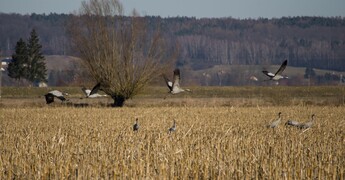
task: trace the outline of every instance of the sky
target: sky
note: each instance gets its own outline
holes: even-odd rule
[[[134,8],[142,15],[149,15],[165,17],[169,17],[184,16],[200,18],[229,17],[244,19],[245,18],[277,18],[289,16],[318,16],[329,17],[338,16],[345,17],[345,0],[122,0],[125,10],[125,14],[128,15]],[[0,0],[0,12],[5,13],[11,13],[28,14],[35,13],[39,14],[46,13],[71,13],[78,10],[83,0]]]

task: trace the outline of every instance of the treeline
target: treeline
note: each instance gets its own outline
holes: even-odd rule
[[[288,59],[290,66],[315,68],[332,70],[345,71],[345,19],[341,17],[286,17],[274,19],[268,19],[264,18],[254,19],[214,18],[207,18],[199,19],[191,17],[175,17],[171,18],[149,17],[143,17],[148,19],[151,27],[159,27],[165,38],[169,39],[171,47],[167,51],[173,51],[177,48],[179,53],[177,61],[177,65],[187,67],[195,70],[210,67],[214,65],[257,65],[280,64],[284,59]],[[19,38],[25,38],[29,36],[29,32],[34,28],[38,32],[42,46],[42,52],[47,55],[76,55],[72,49],[66,30],[66,26],[67,20],[73,15],[61,14],[50,14],[46,15],[34,14],[29,15],[7,14],[0,14],[0,48],[2,55],[9,56],[13,53],[15,45]]]
[[[39,36],[41,45],[43,46],[42,49],[43,54],[50,55],[66,55],[73,54],[68,36],[66,32],[66,21],[73,15],[61,14],[52,14],[47,15],[37,14],[26,15],[12,14],[0,14],[0,49],[3,56],[11,56],[14,50],[16,43],[20,38],[27,39],[32,29],[36,30]]]
[[[308,67],[324,69],[341,70],[345,70],[345,19],[341,18],[296,17],[296,18],[269,19],[247,20],[241,20],[229,18],[221,19],[201,19],[175,20],[175,24],[171,25],[176,35],[182,50],[180,61],[181,64],[186,64],[199,65],[203,64],[207,65],[214,64],[241,64],[245,65],[250,64],[254,65],[267,64],[279,64],[285,59],[289,59],[289,65],[299,67]]]

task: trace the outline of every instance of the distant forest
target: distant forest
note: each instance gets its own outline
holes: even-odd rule
[[[264,18],[254,19],[217,18],[205,18],[199,19],[191,17],[176,17],[166,18],[146,16],[149,22],[151,27],[159,27],[164,36],[169,42],[171,47],[167,51],[173,51],[178,48],[177,66],[188,67],[195,70],[207,68],[217,65],[258,65],[279,64],[285,59],[289,59],[289,66],[314,68],[341,71],[345,71],[345,18],[341,17],[288,17],[269,19]],[[43,47],[43,53],[47,55],[65,55],[78,56],[72,50],[68,35],[66,32],[66,23],[72,15],[64,14],[33,14],[29,15],[9,14],[0,14],[0,48],[2,56],[9,56],[13,53],[16,42],[21,38],[27,39],[31,30],[36,29]]]

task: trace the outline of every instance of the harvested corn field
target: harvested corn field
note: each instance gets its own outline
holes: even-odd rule
[[[344,115],[345,111],[343,107],[294,106],[290,107],[261,107],[160,107],[144,108],[130,107],[118,108],[82,108],[60,107],[30,108],[7,108],[1,109],[0,134],[0,179],[26,178],[31,179],[52,179],[79,178],[83,179],[116,178],[140,178],[159,179],[163,177],[183,179],[191,178],[196,179],[207,179],[211,178],[258,179],[266,178],[273,179],[345,179],[345,124]],[[288,127],[283,124],[290,119],[306,122],[314,112],[317,118],[311,128],[302,130],[294,127]],[[267,128],[266,125],[276,119],[278,112],[282,112],[282,122],[275,128]],[[176,120],[176,131],[169,134],[168,129],[172,126],[173,120]],[[133,133],[133,125],[138,117],[139,131]]]

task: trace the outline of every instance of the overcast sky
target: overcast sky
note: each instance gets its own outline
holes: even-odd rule
[[[256,18],[260,17],[269,18],[287,16],[323,16],[327,17],[336,16],[340,16],[345,17],[345,0],[122,0],[127,15],[134,8],[142,15],[158,15],[162,17],[167,17],[184,16],[200,18],[205,17],[223,17],[246,18]],[[59,13],[70,13],[79,8],[82,0],[0,0],[0,12],[7,13],[15,13],[26,14],[37,13],[39,14],[44,13],[48,14],[52,12]]]

